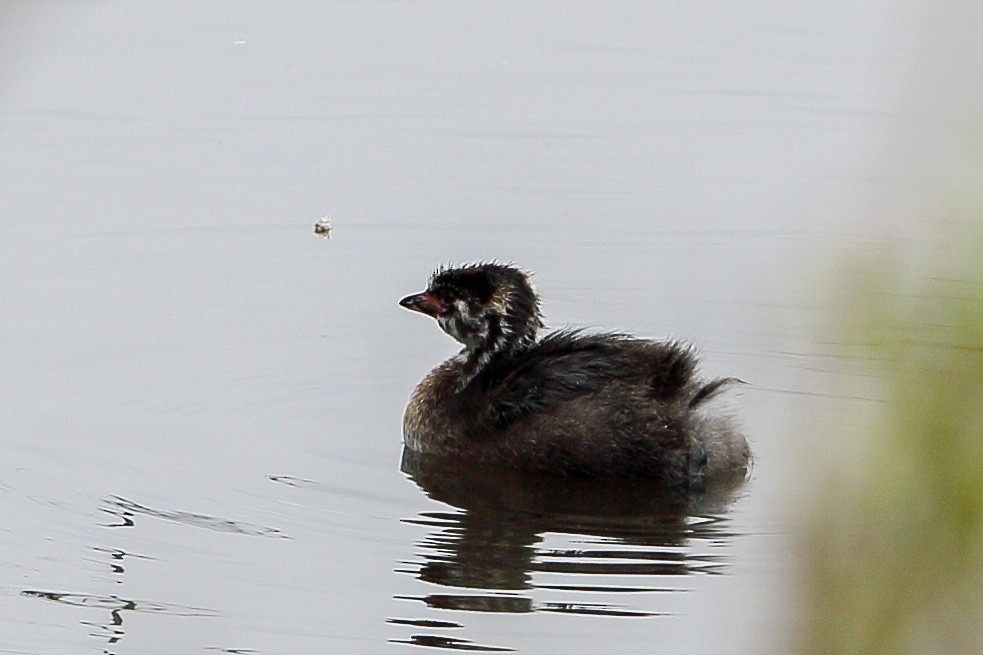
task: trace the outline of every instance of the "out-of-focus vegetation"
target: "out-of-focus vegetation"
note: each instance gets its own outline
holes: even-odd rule
[[[962,210],[964,220],[939,221],[938,232],[912,252],[897,253],[876,263],[867,259],[849,284],[846,333],[864,364],[867,386],[882,402],[868,404],[848,434],[828,435],[828,448],[842,448],[837,468],[822,483],[819,508],[806,541],[800,652],[814,654],[854,653],[983,654],[983,211],[981,202],[974,209]]]

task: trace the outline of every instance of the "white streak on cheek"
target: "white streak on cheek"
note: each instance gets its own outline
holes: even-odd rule
[[[450,317],[445,317],[438,317],[437,321],[440,328],[449,335],[459,340],[459,336],[456,330],[456,321]]]

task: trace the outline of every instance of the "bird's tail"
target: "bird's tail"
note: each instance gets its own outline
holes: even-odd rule
[[[724,378],[718,378],[702,386],[690,400],[688,406],[691,410],[717,396],[723,389],[731,384],[745,384],[745,382],[735,377],[726,377]]]

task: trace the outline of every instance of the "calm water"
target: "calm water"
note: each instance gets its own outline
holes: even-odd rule
[[[789,4],[421,3],[103,3],[77,6],[4,4],[0,34],[0,150],[0,653],[376,653],[416,647],[544,653],[604,652],[751,653],[782,649],[796,555],[794,478],[813,419],[836,402],[835,362],[815,337],[817,320],[830,310],[813,293],[826,253],[868,242],[855,219],[863,209],[900,207],[913,185],[904,168],[880,160],[893,133],[922,123],[938,127],[937,115],[898,112],[909,37],[921,14],[878,3]],[[748,485],[683,504],[660,501],[640,485],[551,485],[488,472],[444,470],[401,457],[400,419],[412,386],[455,347],[433,324],[396,306],[398,298],[421,288],[434,264],[489,258],[512,260],[536,272],[549,325],[585,325],[691,339],[704,351],[706,372],[750,381],[735,401],[757,454],[757,468]],[[315,237],[311,224],[325,213],[333,218],[331,239]]]

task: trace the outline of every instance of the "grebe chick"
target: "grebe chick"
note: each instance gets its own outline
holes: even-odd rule
[[[461,352],[436,367],[414,390],[404,416],[403,428],[406,447],[415,451],[544,472],[601,476],[640,476],[689,485],[722,476],[747,475],[751,459],[749,445],[730,414],[712,412],[710,402],[736,378],[700,379],[694,349],[676,341],[660,342],[612,333],[591,334],[576,330],[560,330],[538,339],[542,323],[539,299],[527,273],[515,267],[498,263],[478,263],[436,270],[425,291],[401,299],[401,306],[434,317],[441,329],[463,345]]]

